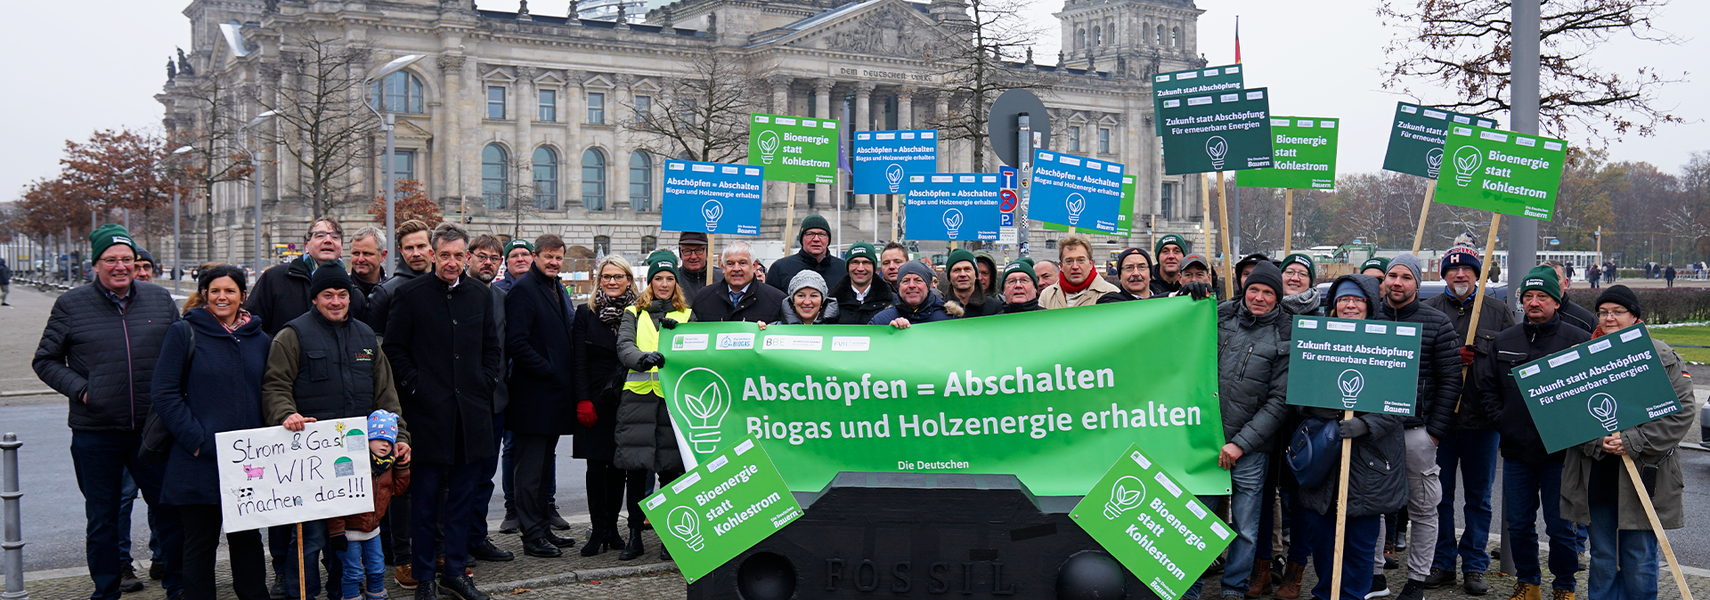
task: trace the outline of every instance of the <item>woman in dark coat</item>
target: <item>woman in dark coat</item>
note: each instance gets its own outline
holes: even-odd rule
[[[177,509],[184,525],[184,599],[211,600],[216,597],[214,578],[215,555],[222,522],[219,482],[215,459],[215,433],[263,427],[261,381],[271,341],[262,330],[262,320],[250,316],[242,307],[247,292],[245,271],[229,264],[202,271],[197,288],[206,305],[188,310],[181,321],[172,325],[165,338],[151,389],[154,410],[175,438],[168,455],[161,493],[162,503]],[[266,573],[259,530],[227,533],[235,592],[241,600],[267,600]]]
[[[598,289],[589,302],[578,307],[573,327],[572,344],[579,348],[574,366],[577,420],[580,426],[573,439],[573,456],[587,461],[585,480],[592,530],[589,540],[582,548],[582,556],[591,556],[624,546],[626,542],[617,527],[618,514],[628,491],[630,529],[640,529],[643,517],[639,505],[647,474],[645,470],[630,471],[617,468],[614,463],[616,447],[614,436],[620,395],[626,372],[617,356],[618,330],[625,308],[635,304],[637,296],[632,268],[621,256],[609,255],[596,268]]]
[[[659,368],[666,361],[659,351],[661,330],[673,328],[678,323],[689,322],[693,315],[676,278],[678,264],[675,256],[667,251],[656,251],[646,259],[647,278],[637,302],[625,308],[618,329],[618,357],[626,370],[613,438],[616,444],[615,464],[622,469],[655,471],[662,488],[684,473],[684,464],[659,380]],[[618,559],[630,561],[644,552],[640,527],[631,527],[629,541]],[[668,553],[661,551],[661,559],[669,559]]]

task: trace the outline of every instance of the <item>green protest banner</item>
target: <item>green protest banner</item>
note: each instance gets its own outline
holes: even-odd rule
[[[761,331],[752,323],[687,323],[663,333],[663,393],[687,464],[698,464],[748,434],[762,440],[792,491],[818,491],[840,471],[1016,474],[1036,495],[1082,495],[1101,476],[1108,457],[1136,442],[1146,447],[1195,494],[1228,494],[1230,477],[1215,461],[1224,440],[1217,397],[1214,304],[1182,297],[924,324],[901,330],[885,326],[773,325]],[[1024,343],[1042,332],[1059,332],[1068,339],[1054,344]]]
[[[1419,366],[1420,332],[1417,326],[1405,323],[1314,317],[1296,317],[1290,355],[1287,403],[1292,405],[1410,416],[1415,413]]]
[[[752,437],[744,439],[684,474],[670,484],[642,501],[642,509],[688,582],[693,583],[800,517],[803,511],[763,448]]]
[[[1271,131],[1273,138],[1273,164],[1271,168],[1255,170],[1241,174],[1237,179],[1237,187],[1268,188],[1316,189],[1330,190],[1335,188],[1336,165],[1339,119],[1311,117],[1276,117],[1271,119]]]
[[[750,115],[748,165],[764,165],[764,180],[806,183],[835,184],[839,137],[838,121],[759,113]]]
[[[1241,65],[1236,64],[1157,74],[1153,76],[1154,115],[1161,114],[1162,102],[1166,99],[1185,96],[1236,91],[1243,89],[1244,85]],[[1164,125],[1161,119],[1154,119],[1156,135],[1164,136]]]
[[[1681,408],[1644,324],[1638,324],[1512,369],[1513,374],[1547,450],[1552,453],[1674,413]]]
[[[1461,125],[1494,128],[1498,125],[1493,119],[1405,103],[1398,103],[1383,166],[1387,170],[1419,176],[1436,180],[1444,163],[1444,144],[1451,125]]]
[[[1542,220],[1550,220],[1557,194],[1565,161],[1565,141],[1471,126],[1451,126],[1444,148],[1448,157],[1445,162],[1453,169],[1453,177],[1439,178],[1436,184],[1436,202]]]
[[[1122,195],[1119,205],[1119,212],[1117,219],[1116,232],[1113,234],[1095,229],[1081,228],[1050,222],[1040,222],[1042,228],[1048,230],[1101,235],[1113,235],[1117,237],[1129,237],[1132,233],[1132,218],[1137,190],[1134,175],[1124,175],[1121,184]]]
[[[1191,96],[1162,100],[1158,120],[1164,123],[1163,144],[1165,174],[1171,175],[1236,170],[1264,169],[1272,167],[1272,140],[1267,88],[1255,88],[1208,95]]]
[[[1131,445],[1071,512],[1070,517],[1120,563],[1162,598],[1180,598],[1234,538],[1235,533],[1183,486],[1135,445]]]

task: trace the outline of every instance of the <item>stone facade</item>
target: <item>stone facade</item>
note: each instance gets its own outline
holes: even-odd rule
[[[418,179],[451,219],[462,215],[474,230],[532,237],[544,232],[561,233],[569,242],[634,256],[658,246],[674,247],[675,233],[660,234],[658,209],[663,158],[643,151],[644,141],[622,125],[675,78],[691,77],[695,58],[719,50],[765,74],[771,113],[825,117],[847,108],[856,130],[922,128],[954,106],[931,55],[930,39],[965,34],[966,6],[959,0],[934,0],[930,5],[900,0],[684,0],[617,22],[476,10],[470,0],[193,0],[185,12],[193,28],[188,70],[181,68],[157,97],[165,106],[168,132],[209,128],[209,115],[190,96],[215,84],[234,93],[232,122],[243,124],[262,111],[254,100],[282,55],[292,57],[291,39],[309,32],[359,50],[372,71],[401,55],[426,55],[385,82],[386,110],[395,114],[399,176]],[[1133,240],[1093,236],[1103,249],[1151,244],[1151,231],[1198,234],[1200,185],[1196,177],[1163,176],[1147,75],[1205,65],[1195,49],[1198,10],[1190,0],[1070,0],[1060,13],[1065,51],[1058,67],[1014,62],[1004,68],[1023,70],[1049,86],[1041,94],[1052,115],[1052,149],[1125,163],[1139,179]],[[203,258],[204,202],[213,202],[214,254],[247,262],[254,223],[250,186],[244,181],[216,184],[212,197],[188,206],[185,259]],[[313,211],[293,192],[304,176],[277,146],[257,148],[265,243],[299,242]],[[482,192],[496,189],[495,149],[502,152],[507,180],[534,177],[549,198],[514,227],[516,215],[488,207]],[[854,197],[841,216],[843,242],[889,238],[892,211],[883,197]],[[348,222],[372,220],[364,211],[383,176],[375,157],[351,175],[353,202],[333,212]],[[832,185],[801,185],[793,205],[797,217],[815,211],[835,220]],[[784,185],[769,185],[762,240],[786,236]],[[946,171],[973,171],[969,141],[943,143],[939,165]],[[1043,252],[1059,234],[1033,229],[1033,250]],[[383,155],[383,136],[373,135],[373,156]]]

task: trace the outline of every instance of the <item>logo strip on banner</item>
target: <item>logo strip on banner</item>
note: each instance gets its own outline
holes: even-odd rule
[[[694,231],[718,234],[759,235],[765,167],[756,166],[674,160],[666,160],[661,208],[661,229],[669,231]]]

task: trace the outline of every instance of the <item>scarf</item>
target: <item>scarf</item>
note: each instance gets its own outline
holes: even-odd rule
[[[372,467],[373,476],[378,477],[393,467],[396,461],[396,455],[392,454],[385,456],[378,456],[371,453]]]
[[[1058,283],[1065,295],[1077,294],[1091,287],[1099,275],[1090,273],[1082,285],[1076,286],[1069,282],[1066,276],[1059,276]]]
[[[233,333],[246,324],[250,320],[251,316],[247,310],[240,309],[234,320],[232,325],[228,326],[222,325],[229,333]]]
[[[614,298],[602,292],[596,293],[592,309],[598,320],[608,326],[615,333],[619,326],[624,309],[637,301],[637,294],[633,288],[626,288],[624,294]]]

